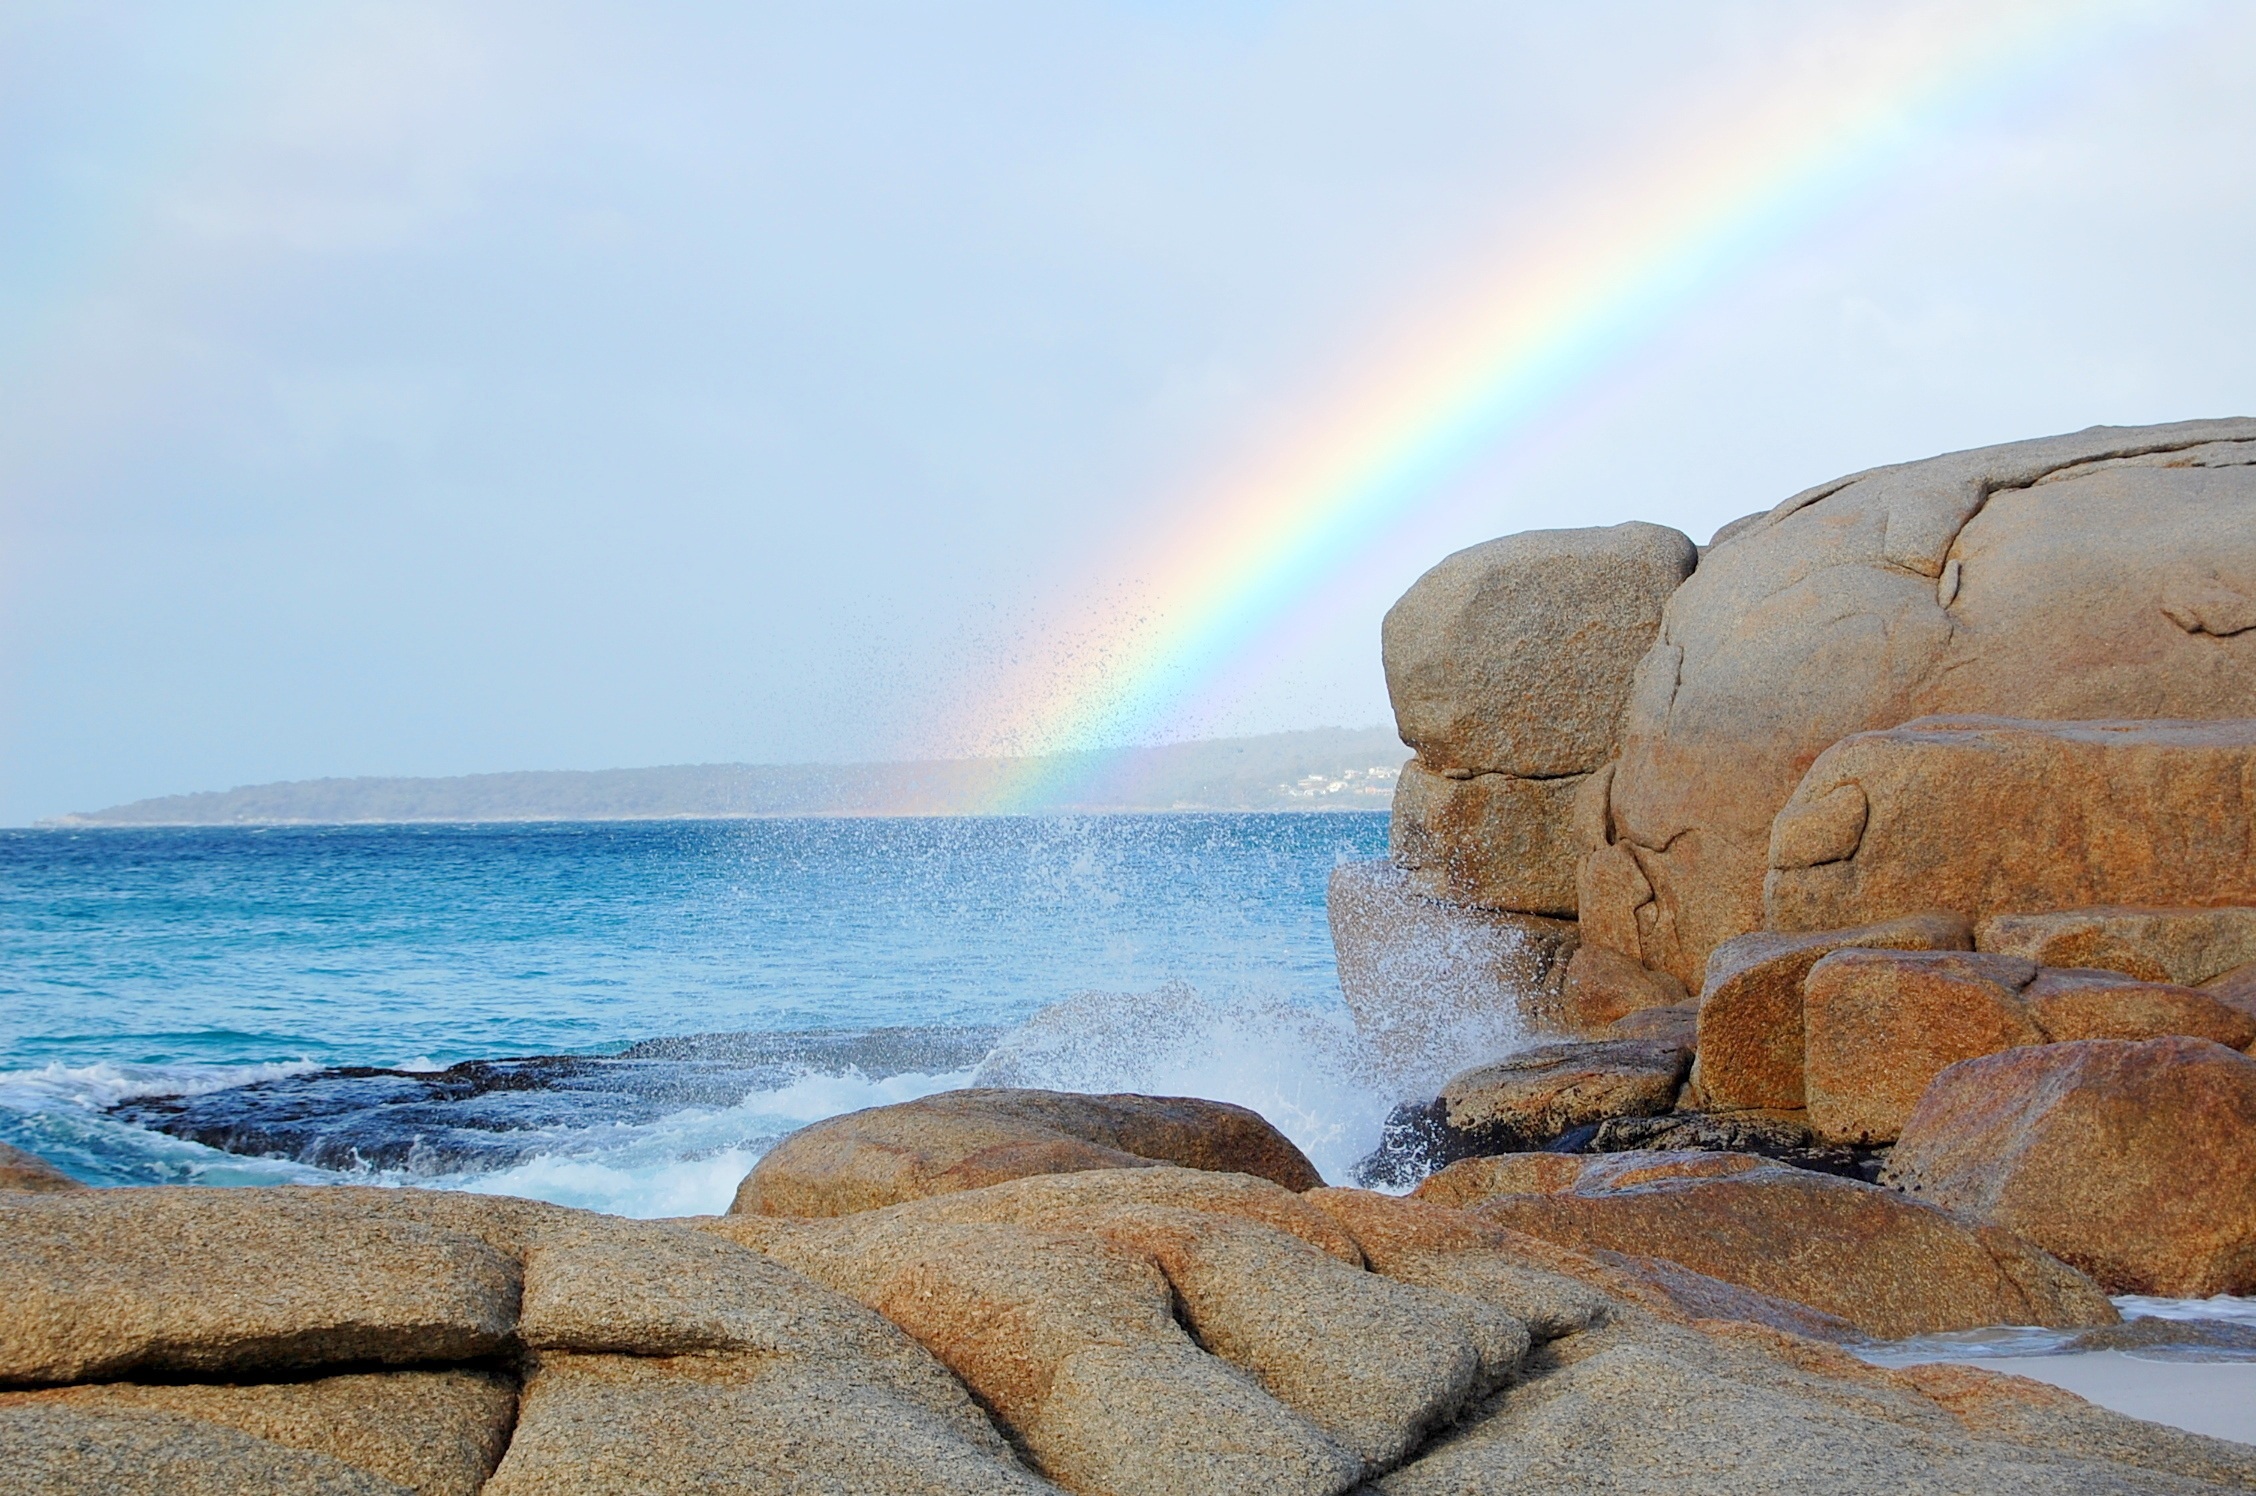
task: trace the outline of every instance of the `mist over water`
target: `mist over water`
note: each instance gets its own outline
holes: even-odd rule
[[[1341,1004],[1325,917],[1324,886],[1334,865],[1384,850],[1383,815],[1337,814],[73,831],[0,833],[0,1135],[97,1182],[226,1184],[350,1178],[502,1191],[643,1216],[717,1210],[774,1139],[817,1118],[971,1083],[1196,1095],[1252,1106],[1295,1140],[1330,1179],[1345,1180],[1406,1083],[1399,1057],[1373,1054]],[[465,1076],[458,1063],[560,1055],[598,1058]]]

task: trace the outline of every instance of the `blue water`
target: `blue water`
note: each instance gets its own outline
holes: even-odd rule
[[[499,1174],[418,1179],[631,1210],[710,1208],[773,1137],[818,1115],[982,1078],[1094,1088],[1165,1086],[1259,1104],[1338,1171],[1375,1129],[1377,1098],[1350,1098],[1328,1079],[1345,1041],[1322,902],[1333,865],[1384,851],[1384,815],[1344,813],[1023,819],[829,820],[318,828],[0,831],[0,1135],[100,1182],[238,1182],[333,1175],[287,1157],[248,1159],[117,1120],[116,1103],[204,1092],[341,1065],[427,1070],[477,1058],[613,1053],[640,1039],[733,1031],[1000,1030],[1001,1054],[986,1067],[883,1069],[854,1059],[800,1065],[726,1105],[709,1095],[662,1118],[540,1116],[537,1157]]]

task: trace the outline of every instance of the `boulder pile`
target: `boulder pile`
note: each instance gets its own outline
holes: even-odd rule
[[[62,1190],[0,1192],[0,1259],[14,1290],[0,1317],[0,1467],[22,1493],[834,1493],[1151,1496],[1685,1489],[1799,1493],[1814,1472],[1854,1473],[1872,1489],[2103,1491],[2188,1496],[2256,1485],[2256,1450],[2124,1418],[2037,1383],[1963,1368],[1876,1369],[1826,1342],[2011,1313],[2074,1326],[2112,1320],[2112,1308],[2081,1275],[2003,1232],[1977,1232],[1893,1193],[1727,1154],[1623,1154],[1603,1165],[1545,1155],[1573,1171],[1457,1204],[1310,1185],[1143,1158],[1123,1167],[1070,1154],[993,1184],[928,1168],[982,1133],[1097,1116],[1115,1139],[1158,1136],[1218,1161],[1255,1133],[1224,1113],[1193,1120],[1208,1146],[1183,1146],[1183,1102],[988,1092],[939,1116],[922,1102],[868,1113],[772,1172],[723,1216],[640,1223],[498,1197],[356,1188]],[[1640,1227],[1637,1200],[1662,1189],[1738,1192],[1701,1201],[1711,1223],[1752,1220],[1742,1196],[1800,1192],[1800,1218],[1862,1238],[1866,1249],[1839,1280],[1783,1256],[1726,1277],[1647,1254],[1690,1240]],[[878,1206],[855,1156],[874,1139],[924,1160],[916,1189]],[[1609,1228],[1559,1227],[1529,1201],[1601,1210],[1610,1198],[1627,1209]],[[1617,1244],[1584,1252],[1559,1241],[1610,1232]],[[1832,1310],[1790,1297],[1830,1283]],[[1919,1259],[1952,1270],[1922,1285]]]
[[[1537,980],[1452,993],[1455,1007],[1515,1013],[1515,1041],[1456,1053],[1446,1081],[1398,1109],[1364,1179],[1436,1190],[1525,1231],[1591,1250],[1639,1250],[1829,1313],[1887,1298],[1861,1256],[1889,1211],[1937,1209],[2011,1260],[2028,1250],[2118,1293],[2256,1292],[2256,1113],[2249,1110],[2256,1043],[2256,419],[2084,431],[1851,474],[1724,527],[1706,548],[1645,524],[1507,537],[1448,557],[1390,612],[1382,642],[1402,740],[1417,752],[1395,812],[1392,864],[1428,906],[1412,920],[1334,923],[1343,971],[1359,974],[1355,1006],[1414,1032],[1421,993],[1377,978],[1440,927],[1542,920],[1553,953]],[[1714,1176],[1617,1176],[1612,1160],[1693,1150],[1769,1162]],[[1771,1239],[1847,1242],[1816,1281],[1765,1275]],[[1969,1255],[1952,1273],[1987,1313],[2005,1311]],[[1690,1061],[1624,1071],[1630,1036]],[[1503,1168],[1498,1157],[1531,1149],[1567,1160]],[[1999,1267],[2042,1311],[2028,1271]]]

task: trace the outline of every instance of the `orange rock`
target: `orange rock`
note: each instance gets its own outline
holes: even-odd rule
[[[2025,956],[2046,967],[2108,970],[2151,982],[2199,985],[2231,969],[2256,962],[2256,907],[2152,908],[2100,907],[1997,915],[1982,921],[1976,932],[1976,949]]]
[[[2213,999],[2256,1016],[2256,961],[2224,973],[2201,984],[2200,990]]]
[[[2092,1281],[2004,1231],[1980,1228],[1873,1185],[1757,1161],[1723,1177],[1664,1177],[1631,1183],[1596,1173],[1561,1193],[1502,1195],[1474,1208],[1473,1215],[1586,1252],[1607,1251],[1663,1258],[1705,1275],[1810,1306],[1885,1338],[2005,1323],[2069,1326],[2114,1322],[2115,1310]]]
[[[1403,767],[1393,798],[1389,852],[1425,893],[1476,907],[1572,918],[1576,909],[1575,869],[1580,855],[1570,836],[1571,809],[1583,776],[1531,779],[1500,773],[1443,775],[1413,760]]]
[[[2256,1291],[2256,1060],[2204,1039],[2173,1037],[2134,1042],[2101,1040],[2019,1049],[1953,1066],[1934,1081],[1906,1124],[1888,1167],[1890,1180],[1920,1197],[2012,1230],[2090,1273],[2112,1292],[2197,1296]]]
[[[1803,988],[1805,1015],[1805,1087],[1808,1121],[1819,1138],[1834,1143],[1873,1144],[1892,1141],[1931,1080],[1951,1063],[2046,1039],[2023,1005],[2020,992],[2035,974],[2034,963],[2020,957],[1952,951],[1842,950],[1826,956],[1812,967]]]
[[[1697,1006],[1688,1002],[1681,1005],[1643,1009],[1631,1013],[1609,1025],[1603,1032],[1603,1037],[1665,1041],[1689,1049],[1696,1047],[1698,1012]]]
[[[2256,1041],[2256,1016],[2198,988],[2137,981],[2111,971],[2046,969],[2021,994],[2029,1014],[2051,1042],[2108,1039],[2137,1040],[2173,1035],[2203,1038],[2243,1051]]]
[[[1884,919],[1940,906],[1979,920],[2002,914],[2108,905],[2256,904],[2256,721],[2041,721],[1986,717],[1930,717],[1845,738],[1820,755],[1777,818],[1764,897],[1766,924],[1781,930],[1820,930]],[[1842,796],[1860,796],[1867,810],[1857,834],[1838,847],[1826,841],[1816,862],[1797,850],[1804,822],[1832,824]]]
[[[1092,1096],[1032,1090],[973,1089],[832,1117],[790,1135],[764,1156],[739,1188],[731,1213],[813,1216],[842,1215],[1035,1175],[1162,1164],[1255,1175],[1298,1191],[1323,1181],[1299,1150],[1255,1113],[1237,1106],[1196,1099],[1128,1095]]]
[[[1583,1156],[1540,1152],[1524,1152],[1460,1159],[1426,1178],[1412,1192],[1412,1199],[1461,1210],[1502,1194],[1551,1193],[1570,1187],[1580,1178],[1585,1160]]]
[[[1659,1037],[1646,1034],[1608,1034],[1612,1025],[1634,1013],[1683,1005],[1690,1000],[1681,983],[1667,973],[1650,970],[1618,952],[1587,943],[1578,947],[1567,964],[1556,1011],[1539,1010],[1534,1016],[1547,1027],[1582,1037]]]
[[[1689,1064],[1689,1053],[1675,1044],[1642,1040],[1591,1040],[1535,1046],[1455,1076],[1444,1085],[1437,1104],[1448,1127],[1463,1140],[1459,1151],[1500,1152],[1544,1143],[1573,1128],[1615,1116],[1650,1115],[1668,1110],[1674,1103]]]
[[[1914,950],[1966,950],[1972,946],[1972,932],[1964,920],[1946,913],[1931,913],[1857,928],[1798,934],[1759,933],[1744,935],[1718,946],[1709,961],[1698,1018],[1699,1083],[1704,1104],[1714,1108],[1798,1108],[1804,1104],[1803,982],[1813,965],[1833,951],[1850,948],[1884,948]]]

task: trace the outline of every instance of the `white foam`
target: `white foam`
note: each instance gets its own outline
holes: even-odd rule
[[[123,1065],[105,1061],[77,1068],[53,1062],[42,1068],[0,1072],[0,1106],[23,1112],[41,1112],[65,1107],[98,1112],[141,1097],[193,1096],[253,1083],[307,1073],[323,1068],[313,1060],[237,1065]]]
[[[556,1150],[496,1172],[453,1176],[410,1176],[396,1171],[364,1176],[371,1181],[514,1195],[627,1216],[646,1217],[717,1213],[726,1209],[742,1179],[772,1143],[807,1123],[855,1110],[909,1100],[968,1084],[971,1072],[901,1073],[872,1081],[857,1070],[842,1074],[806,1073],[782,1087],[753,1092],[733,1108],[688,1108],[643,1125],[561,1131],[555,1135]]]
[[[1395,1100],[1347,1015],[1259,992],[1209,997],[1179,982],[1145,994],[1083,993],[1049,1006],[1000,1042],[972,1076],[972,1084],[1024,1086],[1093,1093],[1119,1091],[1191,1096],[1243,1105],[1257,1112],[1294,1142],[1329,1180],[1346,1180],[1356,1162],[1378,1144],[1382,1123]]]

